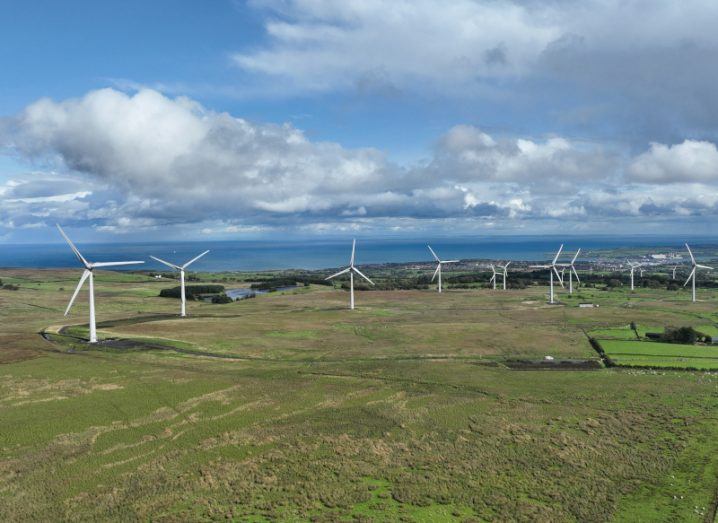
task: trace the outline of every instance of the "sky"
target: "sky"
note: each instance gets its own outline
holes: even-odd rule
[[[713,0],[514,0],[305,0],[41,1],[0,1],[0,243],[60,241],[53,224],[60,223],[80,241],[268,239],[346,237],[419,237],[548,234],[713,234],[718,210],[718,30],[718,3]]]

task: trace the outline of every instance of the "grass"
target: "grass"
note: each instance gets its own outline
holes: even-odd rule
[[[588,334],[598,340],[602,349],[613,364],[623,367],[669,368],[693,370],[718,370],[718,346],[704,345],[688,345],[656,342],[645,339],[646,332],[662,332],[664,327],[640,325],[637,326],[638,335],[627,325],[620,327],[592,329]],[[696,324],[694,328],[701,332],[711,335],[718,330],[713,324]],[[678,325],[692,325],[696,323],[694,318],[686,318]]]
[[[509,370],[502,362],[517,358],[597,359],[585,333],[600,337],[612,356],[627,364],[644,365],[659,344],[636,341],[627,323],[643,325],[714,325],[716,291],[701,289],[705,301],[694,304],[667,292],[581,289],[581,298],[601,304],[599,309],[578,309],[575,298],[560,295],[566,306],[546,306],[543,287],[497,293],[488,290],[357,292],[357,311],[347,311],[347,292],[313,285],[299,293],[271,294],[223,306],[190,301],[186,320],[177,317],[177,300],[157,298],[160,289],[174,282],[150,280],[142,275],[99,273],[97,278],[99,335],[167,346],[176,350],[133,350],[89,345],[55,333],[58,326],[72,325],[65,333],[86,337],[87,305],[81,295],[68,319],[62,314],[77,277],[76,271],[18,271],[1,272],[1,279],[20,283],[20,291],[0,291],[0,513],[2,521],[82,520],[391,521],[541,520],[546,521],[665,520],[702,521],[718,490],[717,374],[636,368],[549,372]],[[660,347],[660,361],[673,368],[676,361],[711,361],[711,347]],[[48,326],[50,342],[37,335]]]

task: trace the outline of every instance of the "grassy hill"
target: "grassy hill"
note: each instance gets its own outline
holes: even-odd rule
[[[381,291],[357,292],[357,311],[347,311],[348,292],[323,286],[309,286],[225,305],[189,302],[186,320],[176,316],[176,301],[158,298],[159,290],[174,283],[132,274],[97,273],[96,284],[100,344],[91,347],[80,340],[86,332],[87,308],[85,290],[68,319],[62,313],[78,277],[75,271],[13,271],[0,271],[2,281],[20,286],[18,291],[0,291],[0,514],[2,520],[116,520],[359,521],[602,520],[702,520],[711,514],[718,487],[717,373],[610,368],[574,371],[511,370],[505,363],[510,360],[599,360],[586,334],[602,328],[619,345],[626,324],[716,326],[716,290],[702,290],[700,303],[690,304],[687,294],[648,289],[635,291],[583,289],[572,298],[561,292],[562,306],[545,305],[545,287],[529,287],[521,290]],[[598,309],[578,309],[579,300],[599,303]]]

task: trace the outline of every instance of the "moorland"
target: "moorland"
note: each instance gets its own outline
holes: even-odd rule
[[[439,295],[429,283],[426,288],[358,291],[356,311],[348,311],[345,289],[313,283],[225,304],[191,300],[187,318],[178,318],[178,299],[159,297],[160,291],[177,283],[143,273],[97,272],[96,286],[99,344],[87,344],[87,304],[85,290],[68,317],[62,315],[79,276],[75,270],[0,269],[5,288],[0,290],[0,518],[4,521],[76,520],[395,521],[478,521],[501,520],[584,521],[713,521],[718,487],[718,373],[718,346],[665,344],[648,341],[644,334],[671,326],[689,326],[707,334],[718,333],[718,290],[699,288],[699,303],[691,303],[689,293],[658,288],[582,287],[571,297],[561,290],[559,306],[546,304],[546,286],[530,285],[520,289],[451,288]],[[249,285],[258,275],[196,274],[201,284]]]

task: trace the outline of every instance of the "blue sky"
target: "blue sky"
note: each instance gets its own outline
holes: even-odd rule
[[[6,2],[0,22],[0,242],[55,240],[53,222],[62,222],[81,239],[196,239],[478,234],[606,233],[613,230],[631,233],[711,234],[718,208],[718,103],[713,93],[718,75],[718,5],[707,0],[663,1],[474,0],[438,1],[219,0],[215,1],[93,2]]]

